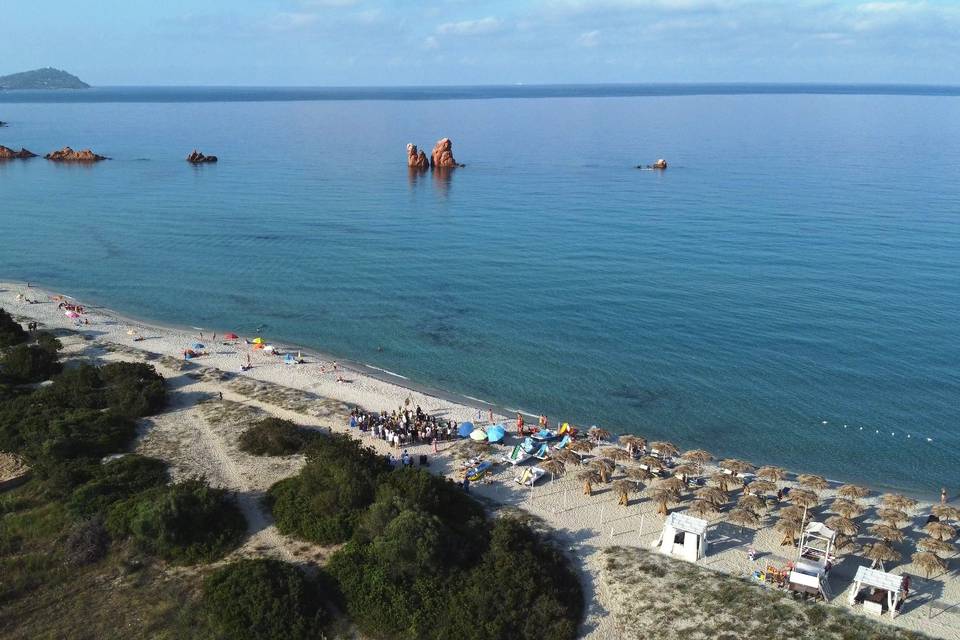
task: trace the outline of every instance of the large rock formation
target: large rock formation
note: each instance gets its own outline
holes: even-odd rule
[[[89,149],[75,151],[69,147],[65,147],[58,151],[54,151],[44,156],[48,160],[63,162],[95,162],[108,159],[107,157],[96,154]]]
[[[418,149],[417,145],[410,143],[407,145],[408,167],[415,169],[422,170],[429,168],[430,162],[424,151]]]
[[[661,158],[656,161],[652,167],[652,168],[657,169],[666,169],[668,165],[666,160]]]
[[[190,163],[195,164],[210,163],[214,163],[218,161],[218,157],[212,155],[208,156],[194,149],[187,157],[186,160]]]
[[[461,166],[456,161],[452,153],[452,141],[448,138],[443,138],[437,142],[432,151],[430,163],[432,167],[439,168],[453,168]]]
[[[13,159],[25,159],[35,157],[37,155],[22,147],[19,152],[1,145],[0,144],[0,160]]]

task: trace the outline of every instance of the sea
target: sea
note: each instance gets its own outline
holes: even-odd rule
[[[33,160],[0,162],[0,280],[30,281],[127,314],[159,322],[250,334],[259,328],[273,340],[314,348],[411,386],[422,385],[470,402],[674,442],[681,446],[934,498],[960,487],[960,88],[921,86],[761,85],[611,85],[605,86],[362,88],[105,87],[73,92],[0,92],[0,144],[44,153],[68,145],[108,155],[111,160],[84,167]],[[406,143],[430,147],[448,136],[461,169],[411,174],[406,165]],[[192,149],[219,156],[219,163],[193,167],[183,160]],[[660,158],[670,163],[665,172],[637,169]]]

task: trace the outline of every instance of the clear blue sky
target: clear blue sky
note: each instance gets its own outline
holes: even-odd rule
[[[3,37],[0,41],[0,74],[44,66],[64,67],[94,85],[128,84],[335,85],[388,85],[524,83],[756,81],[892,82],[960,84],[960,0],[851,1],[847,0],[273,0],[92,0],[9,0],[2,11]]]

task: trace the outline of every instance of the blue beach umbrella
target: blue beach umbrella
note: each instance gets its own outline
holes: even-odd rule
[[[464,422],[459,426],[458,431],[458,436],[462,438],[466,438],[470,436],[475,427],[473,423],[469,422]]]
[[[487,439],[492,443],[501,442],[506,434],[506,428],[502,425],[498,424],[488,428],[486,433],[487,435]]]

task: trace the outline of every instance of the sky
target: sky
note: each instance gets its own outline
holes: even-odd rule
[[[1,20],[5,37],[0,40],[0,74],[48,66],[66,69],[93,85],[161,85],[344,86],[682,82],[799,82],[960,84],[960,0],[490,0],[112,0],[6,0]]]

